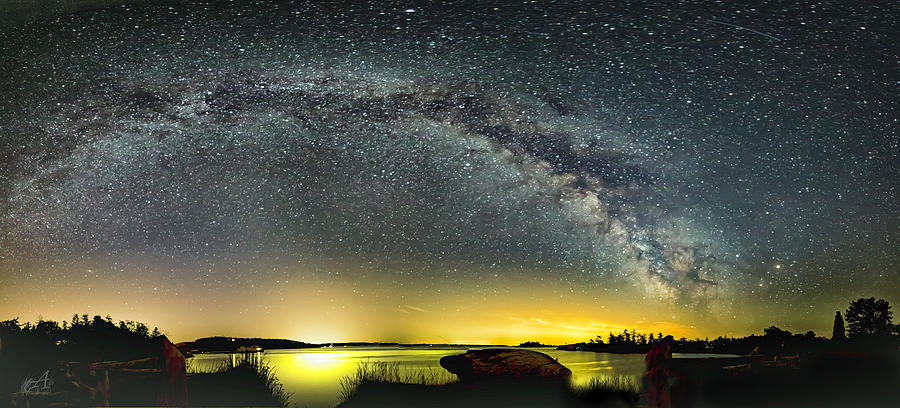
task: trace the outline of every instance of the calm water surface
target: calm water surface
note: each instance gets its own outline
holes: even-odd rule
[[[397,363],[402,371],[419,370],[429,370],[441,378],[456,379],[440,366],[439,361],[442,356],[464,353],[467,348],[410,348],[388,347],[337,347],[311,349],[273,350],[252,354],[250,358],[258,359],[274,368],[277,376],[287,392],[292,394],[290,402],[300,407],[320,408],[336,406],[339,402],[340,388],[339,381],[344,377],[353,375],[361,362],[380,362]],[[644,354],[615,354],[573,351],[560,351],[549,348],[533,348],[554,358],[573,371],[572,383],[583,384],[594,378],[618,375],[631,377],[636,384],[640,384],[640,378],[644,370]],[[194,372],[210,371],[224,364],[232,365],[245,358],[245,354],[201,354],[191,359],[189,371]]]

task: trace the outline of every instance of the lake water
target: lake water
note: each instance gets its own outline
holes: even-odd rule
[[[190,372],[210,371],[224,364],[233,365],[248,357],[258,360],[274,368],[277,376],[287,392],[292,394],[290,402],[300,407],[321,408],[332,407],[339,403],[341,378],[354,375],[359,364],[366,362],[378,362],[397,363],[402,371],[427,370],[440,378],[455,379],[454,375],[450,374],[439,365],[440,358],[449,355],[464,353],[466,348],[436,348],[366,347],[336,347],[308,349],[272,350],[250,354],[200,354],[190,359]],[[644,354],[616,354],[575,351],[563,351],[550,348],[532,348],[555,358],[573,372],[572,380],[573,384],[583,384],[596,377],[628,376],[638,385],[644,370]],[[705,355],[712,358],[717,355]]]

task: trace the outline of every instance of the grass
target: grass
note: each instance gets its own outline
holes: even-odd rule
[[[638,402],[640,395],[640,387],[631,376],[608,376],[600,378],[592,378],[587,384],[581,385],[574,385],[569,388],[572,395],[576,400],[591,403],[614,400],[624,401],[634,405]]]
[[[347,401],[356,394],[360,386],[376,384],[404,384],[429,386],[450,384],[456,382],[456,376],[442,369],[408,369],[402,370],[397,362],[390,363],[386,362],[371,362],[367,361],[359,364],[354,375],[342,378],[340,382],[340,401]]]
[[[277,379],[275,370],[266,364],[257,361],[245,360],[233,367],[223,364],[212,370],[191,374],[188,379],[190,406],[227,406],[288,407],[289,394],[284,390],[283,386]]]
[[[586,385],[574,386],[565,381],[525,379],[520,381],[510,380],[459,382],[454,375],[440,369],[403,369],[398,363],[376,362],[359,363],[355,374],[341,379],[340,408],[367,407],[417,407],[426,406],[434,408],[515,406],[520,407],[570,407],[601,406],[632,407],[638,403],[640,387],[630,376],[614,376],[591,380]]]

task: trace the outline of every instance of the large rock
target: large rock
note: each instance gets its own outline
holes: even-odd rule
[[[567,378],[572,375],[570,370],[548,355],[538,352],[520,349],[485,349],[481,350],[470,350],[464,354],[441,357],[440,363],[442,367],[455,374],[463,381],[474,379],[495,379],[552,378]]]

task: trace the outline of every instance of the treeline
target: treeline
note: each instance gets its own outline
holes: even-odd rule
[[[153,337],[160,335],[160,331],[156,328],[150,329],[146,324],[133,321],[121,321],[114,323],[110,316],[104,317],[83,315],[74,315],[71,322],[59,322],[40,319],[36,323],[22,322],[17,318],[0,322],[0,372],[8,374],[0,377],[0,393],[16,391],[20,384],[10,379],[20,379],[27,375],[38,376],[45,370],[56,365],[56,361],[90,362],[116,360],[129,360],[147,357],[155,351]]]
[[[791,353],[819,348],[828,344],[828,340],[817,336],[812,330],[802,334],[797,334],[772,326],[764,330],[764,335],[753,335],[738,338],[721,336],[714,339],[688,339],[684,337],[677,339],[671,338],[672,351],[678,353],[713,353],[746,355],[756,349],[760,352],[774,352]],[[609,333],[607,337],[598,336],[586,342],[572,345],[561,346],[560,349],[592,351],[618,353],[645,353],[668,336],[662,333],[650,334],[641,333],[634,330],[625,330],[619,334]]]
[[[836,313],[831,339],[817,336],[813,331],[795,334],[772,325],[765,329],[763,335],[752,335],[744,337],[719,337],[713,340],[705,339],[689,340],[683,337],[677,340],[671,339],[672,351],[678,353],[716,353],[745,355],[755,351],[764,354],[794,354],[804,352],[835,351],[859,351],[896,350],[900,342],[900,325],[893,325],[891,305],[885,299],[859,298],[851,302],[845,313],[848,325],[845,329],[844,319],[840,312]],[[665,338],[664,333],[650,334],[641,333],[634,330],[625,330],[617,334],[610,332],[605,338],[599,335],[585,342],[561,346],[559,349],[572,350],[581,350],[616,353],[645,353]]]
[[[21,323],[18,318],[0,322],[0,333],[5,351],[10,353],[14,350],[41,349],[44,354],[65,358],[72,361],[86,361],[117,360],[142,357],[149,344],[149,340],[162,334],[156,326],[151,330],[147,324],[130,320],[114,322],[110,316],[103,317],[96,315],[91,318],[86,314],[76,315],[69,321],[58,322],[50,320],[39,320],[35,323],[27,322]]]

